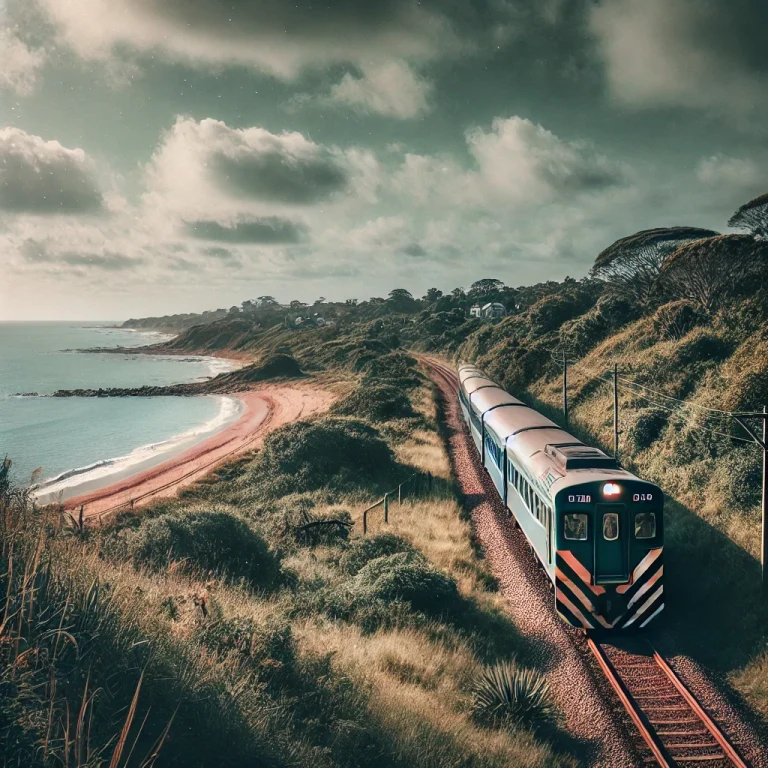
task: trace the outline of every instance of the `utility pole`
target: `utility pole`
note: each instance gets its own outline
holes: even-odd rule
[[[565,425],[567,428],[569,425],[569,417],[567,391],[567,355],[565,347],[563,347],[562,352],[563,378],[562,387],[563,405],[563,409]]]
[[[614,366],[613,377],[613,395],[614,425],[614,456],[618,461],[619,443],[619,424],[618,401],[618,366],[615,362]]]

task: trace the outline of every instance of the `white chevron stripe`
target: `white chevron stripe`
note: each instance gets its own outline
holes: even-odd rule
[[[653,614],[640,624],[640,627],[643,628],[664,609],[664,602],[653,612]]]
[[[658,596],[663,593],[663,583],[643,605],[628,622],[624,624],[624,628],[629,626],[643,614],[645,610],[649,607],[656,598]]]
[[[629,608],[637,602],[646,593],[655,586],[655,585],[663,575],[663,565],[662,565],[656,575],[640,588],[634,596],[629,600],[627,607]]]

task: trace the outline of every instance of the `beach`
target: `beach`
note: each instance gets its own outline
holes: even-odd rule
[[[255,390],[233,395],[242,403],[243,411],[239,418],[213,435],[188,449],[160,463],[100,488],[80,494],[64,502],[64,507],[78,514],[82,505],[85,520],[106,519],[114,513],[147,504],[158,499],[175,496],[179,489],[198,481],[218,465],[259,446],[268,433],[286,424],[326,410],[334,400],[334,395],[326,391],[312,388],[305,383],[289,384],[268,384]]]

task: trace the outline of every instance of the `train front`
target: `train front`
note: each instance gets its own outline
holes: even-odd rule
[[[663,494],[657,486],[638,479],[629,473],[620,470],[615,473],[588,473],[603,476],[584,482],[580,481],[558,491],[555,497],[555,591],[557,612],[569,624],[585,629],[628,630],[644,628],[660,614],[664,608],[663,577]]]

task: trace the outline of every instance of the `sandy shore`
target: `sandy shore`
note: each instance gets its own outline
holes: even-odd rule
[[[244,411],[239,419],[209,438],[160,464],[97,490],[77,496],[65,502],[65,508],[74,510],[83,505],[85,518],[104,517],[123,509],[141,506],[159,498],[175,496],[178,489],[198,481],[218,465],[238,454],[258,447],[269,432],[285,424],[326,410],[336,397],[330,392],[310,388],[306,382],[288,385],[266,385],[256,390],[234,395],[244,403]]]

